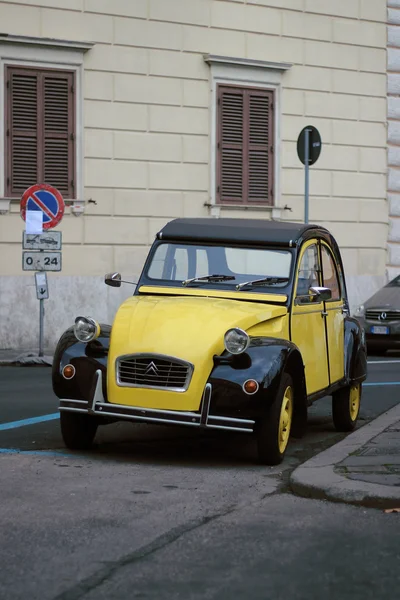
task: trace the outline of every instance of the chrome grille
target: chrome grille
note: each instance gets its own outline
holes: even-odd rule
[[[391,321],[396,321],[400,320],[400,311],[393,310],[377,309],[367,309],[365,315],[366,319],[378,321],[382,322]]]
[[[142,354],[135,354],[118,357],[116,365],[117,369],[117,381],[118,385],[128,387],[139,387],[169,390],[182,392],[187,390],[190,382],[193,371],[193,364],[169,356],[150,354],[146,355]]]

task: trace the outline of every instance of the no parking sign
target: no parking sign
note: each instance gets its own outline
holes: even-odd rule
[[[64,214],[65,204],[61,194],[55,187],[45,184],[36,184],[28,188],[22,196],[20,204],[20,213],[22,218],[26,223],[26,230],[23,235],[23,248],[33,249],[31,252],[22,252],[22,270],[27,271],[36,271],[35,278],[37,297],[40,301],[39,318],[39,356],[43,356],[44,300],[50,298],[47,283],[47,275],[44,271],[61,271],[61,232],[50,232],[44,233],[43,230],[48,230],[56,226],[61,220]],[[49,252],[43,249],[50,247],[56,251]]]
[[[64,214],[65,204],[61,194],[55,187],[45,184],[36,184],[27,189],[22,196],[20,204],[20,211],[22,219],[26,221],[26,211],[41,211],[43,214],[43,230],[54,228],[61,220]]]

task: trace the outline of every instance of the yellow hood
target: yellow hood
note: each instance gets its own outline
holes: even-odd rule
[[[239,327],[246,330],[262,322],[287,314],[287,307],[225,299],[189,296],[184,297],[153,296],[134,296],[125,301],[118,311],[112,328],[108,366],[108,382],[109,402],[157,408],[175,408],[181,410],[198,410],[203,389],[213,365],[213,355],[222,353],[224,349],[224,334],[230,327]],[[115,382],[115,362],[118,356],[137,353],[148,353],[163,354],[191,362],[194,366],[194,373],[188,390],[183,393],[137,388],[119,388]]]

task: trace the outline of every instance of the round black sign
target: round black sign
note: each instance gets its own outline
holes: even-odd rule
[[[305,165],[305,133],[307,129],[309,132],[309,165],[313,165],[317,161],[319,157],[321,152],[322,144],[321,137],[318,130],[313,126],[306,126],[301,132],[298,138],[297,145],[297,150],[298,156],[301,162]]]

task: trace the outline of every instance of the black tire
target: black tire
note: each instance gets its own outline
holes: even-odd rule
[[[352,386],[348,386],[339,390],[332,395],[332,413],[334,425],[336,430],[342,432],[349,432],[354,430],[357,420],[359,414],[362,394],[362,384],[357,384]],[[357,389],[357,398],[355,395]]]
[[[287,373],[283,373],[277,394],[266,415],[260,421],[256,430],[258,454],[259,461],[263,464],[270,465],[276,465],[282,462],[286,449],[290,434],[293,417],[294,401],[294,389],[292,377]],[[286,395],[289,387],[291,391],[291,405],[289,422],[285,429],[281,431],[281,413],[286,402],[287,405],[288,399]],[[281,439],[283,433],[285,440]]]
[[[387,349],[386,348],[372,347],[368,346],[367,349],[369,357],[370,356],[385,356],[387,351]]]
[[[60,416],[61,433],[66,447],[73,450],[86,450],[91,448],[98,426],[98,424],[95,418],[86,414],[83,414],[61,411]]]

